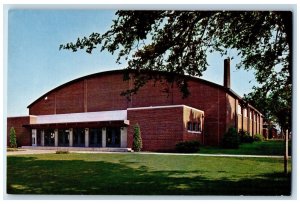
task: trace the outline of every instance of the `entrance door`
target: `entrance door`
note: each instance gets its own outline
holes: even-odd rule
[[[102,128],[90,128],[89,131],[89,147],[101,147],[102,145]]]
[[[48,129],[44,130],[44,146],[54,146],[55,141],[54,137],[55,137],[54,129]]]
[[[58,146],[62,146],[65,147],[69,146],[69,129],[59,129],[58,132]]]
[[[85,145],[85,129],[83,128],[74,128],[73,131],[73,146],[76,147],[84,147]]]
[[[106,133],[107,131],[106,143],[106,147],[120,147],[120,128],[107,128],[107,129]]]

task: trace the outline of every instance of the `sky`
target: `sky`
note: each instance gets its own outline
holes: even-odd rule
[[[93,54],[88,54],[84,51],[73,52],[65,50],[59,50],[59,45],[71,42],[76,42],[78,37],[88,36],[93,32],[103,33],[109,29],[112,24],[112,19],[116,19],[115,10],[39,10],[11,9],[8,13],[8,38],[7,46],[8,50],[7,69],[7,116],[19,116],[28,115],[28,111],[27,106],[45,93],[56,87],[69,81],[90,74],[110,70],[122,69],[124,64],[119,65],[115,63],[116,57],[107,52],[93,51]],[[235,52],[233,50],[228,57],[235,57],[231,62],[231,88],[241,96],[250,92],[252,88],[256,84],[253,72],[235,69],[235,65],[239,62],[239,58],[235,56]],[[209,68],[203,74],[203,79],[222,85],[223,83],[223,61],[227,56],[221,57],[218,53],[214,53],[208,57]]]

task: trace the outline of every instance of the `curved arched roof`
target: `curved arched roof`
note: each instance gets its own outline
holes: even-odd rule
[[[124,73],[129,70],[122,69],[118,70],[113,70],[101,72],[96,73],[88,75],[81,77],[75,79],[65,83],[47,92],[34,101],[29,105],[26,107],[29,108],[39,101],[41,99],[45,97],[51,93],[64,87],[77,82],[81,81],[85,79],[91,78],[97,76],[101,76],[117,74],[124,74]],[[192,80],[207,84],[214,87],[221,89],[227,92],[227,93],[240,100],[243,100],[239,95],[232,90],[224,87],[224,86],[205,80],[200,78],[187,75],[183,76],[185,77],[189,80]],[[169,73],[164,71],[151,71],[162,75],[166,75],[171,73]],[[254,107],[250,105],[252,108],[259,112],[259,111],[254,108]],[[135,70],[131,70],[132,73]]]

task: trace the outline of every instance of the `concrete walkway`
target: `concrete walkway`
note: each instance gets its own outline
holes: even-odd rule
[[[54,153],[57,151],[55,150],[40,150],[24,149],[18,149],[18,151],[7,151],[7,155],[20,155],[35,154],[39,154]]]
[[[283,156],[267,155],[243,155],[223,154],[195,154],[197,153],[190,154],[170,153],[166,153],[146,152],[133,152],[135,153],[129,152],[109,152],[89,151],[68,151],[71,153],[84,153],[103,154],[135,154],[154,155],[169,155],[188,156],[196,156],[215,157],[228,157],[247,158],[283,158]],[[51,153],[53,154],[57,151],[55,150],[41,150],[25,149],[21,149],[17,151],[11,151],[7,152],[7,155],[18,155],[37,154],[44,154]],[[290,155],[289,158],[291,158]]]

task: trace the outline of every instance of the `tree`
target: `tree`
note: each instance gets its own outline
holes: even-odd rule
[[[10,132],[10,147],[13,148],[17,148],[17,144],[16,133],[14,127],[11,127]]]
[[[202,76],[202,72],[207,69],[207,53],[218,51],[225,56],[230,49],[236,49],[241,57],[241,61],[236,68],[254,69],[257,81],[261,84],[261,88],[267,91],[275,91],[282,88],[291,89],[292,65],[292,13],[287,11],[174,11],[170,10],[166,11],[116,11],[117,18],[109,30],[105,34],[93,33],[88,37],[78,38],[76,43],[68,43],[64,45],[60,45],[60,49],[68,49],[75,52],[79,49],[85,49],[87,53],[91,53],[99,45],[101,51],[106,50],[113,54],[117,52],[117,63],[127,62],[126,69],[135,71],[133,75],[125,77],[126,79],[133,78],[135,83],[133,88],[123,93],[125,95],[135,94],[148,80],[156,79],[155,73],[146,71],[152,70],[165,71],[175,74],[167,77],[168,82],[175,82],[185,98],[189,94],[187,81],[182,75]]]
[[[142,139],[139,125],[137,124],[135,125],[134,126],[133,142],[133,150],[137,152],[141,151],[143,145],[142,144]]]
[[[291,129],[291,120],[292,116],[291,111],[292,110],[291,103],[291,90],[280,90],[274,91],[270,93],[266,93],[256,87],[255,91],[245,96],[244,95],[244,99],[249,102],[260,110],[264,115],[266,121],[273,121],[279,124],[281,131],[285,136],[285,141],[284,164],[284,171],[287,175],[288,171],[287,169],[288,157],[288,136]]]
[[[249,93],[248,95],[244,95],[243,99],[258,109],[264,116],[264,120],[269,122],[272,121],[278,124],[279,125],[282,132],[289,131],[290,133],[291,129],[291,117],[292,119],[291,111],[292,107],[291,106],[291,90],[285,91],[287,90],[281,90],[279,91],[266,93],[259,88],[255,88],[253,92]]]

